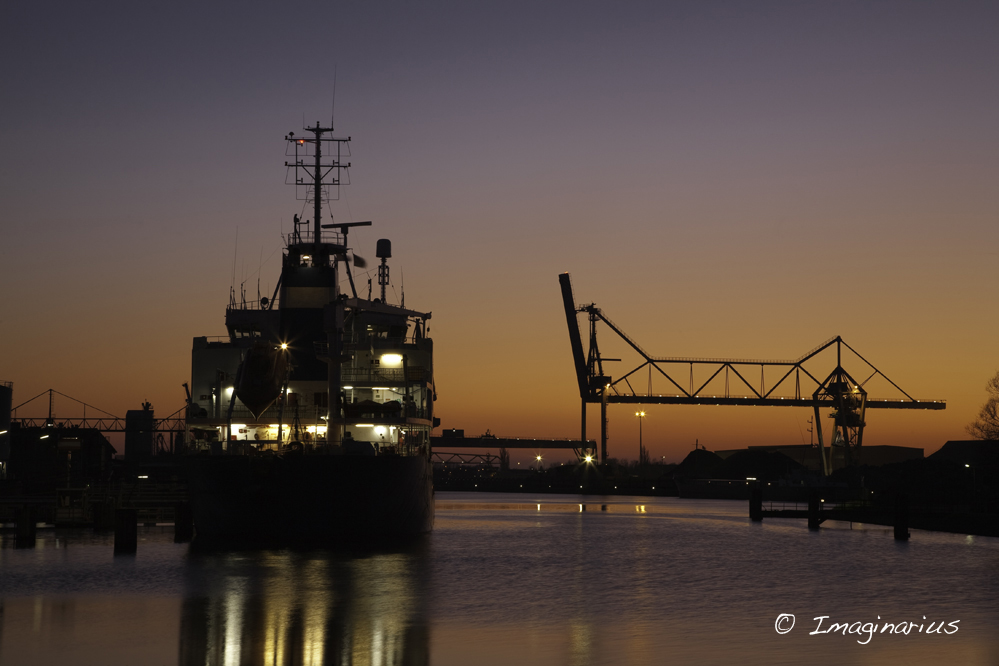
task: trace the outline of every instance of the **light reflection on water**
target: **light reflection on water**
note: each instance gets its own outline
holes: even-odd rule
[[[5,535],[0,560],[0,664],[268,664],[568,664],[755,663],[762,664],[999,663],[999,539],[914,531],[911,543],[895,543],[888,527],[828,523],[820,532],[808,532],[803,521],[774,520],[750,524],[744,502],[439,493],[435,533],[405,548],[363,552],[293,551],[196,553],[173,543],[170,528],[144,528],[137,556],[113,557],[110,538],[83,531],[42,532],[36,550],[13,550]],[[956,635],[877,635],[865,646],[854,636],[809,636],[817,614],[841,621],[961,620]],[[795,613],[796,629],[783,637],[773,630],[777,614]]]
[[[322,552],[281,552],[193,555],[182,612],[179,663],[183,665],[260,663],[276,666],[304,665],[311,666],[327,663],[372,664],[428,663],[428,643],[424,609],[426,573],[419,570],[426,558],[420,546],[399,552],[366,553],[352,556]]]

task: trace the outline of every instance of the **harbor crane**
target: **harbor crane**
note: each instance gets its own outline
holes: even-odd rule
[[[603,463],[607,458],[607,405],[611,403],[810,407],[814,409],[814,420],[824,475],[833,470],[833,450],[841,450],[845,466],[859,464],[867,409],[899,409],[944,410],[947,404],[941,400],[922,400],[914,398],[869,362],[839,336],[834,337],[794,360],[763,360],[720,358],[689,358],[652,356],[593,304],[575,305],[569,273],[561,273],[559,277],[581,404],[581,440],[586,442],[586,411],[588,403],[600,403],[601,417],[600,457]],[[623,360],[602,357],[598,343],[598,324],[602,324],[641,357],[638,365],[615,379],[605,371],[604,363]],[[876,376],[884,379],[904,397],[893,399],[876,399],[868,396],[865,385]],[[866,378],[858,379],[843,367],[844,351],[851,352],[861,363]],[[829,349],[835,349],[835,367],[817,372],[814,360]],[[829,442],[824,439],[819,409],[832,409],[833,426]],[[589,339],[585,354],[578,319],[583,312],[587,316]],[[633,385],[642,370],[648,371],[647,391],[641,394]],[[669,393],[653,393],[653,377],[670,386]],[[695,382],[695,365],[700,378]],[[809,370],[804,364],[813,360]],[[758,369],[759,381],[754,380]]]

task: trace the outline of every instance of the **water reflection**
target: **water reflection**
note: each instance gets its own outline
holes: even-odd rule
[[[529,498],[513,504],[508,496],[479,496],[439,502],[435,531],[415,549],[350,554],[281,551],[203,554],[175,542],[170,528],[141,528],[137,554],[114,557],[111,538],[87,530],[47,532],[31,550],[0,547],[0,665],[47,664],[98,666],[205,664],[433,664],[440,666],[487,664],[608,666],[673,663],[858,665],[863,664],[999,664],[997,596],[999,592],[999,539],[916,531],[901,547],[882,527],[827,523],[817,532],[794,520],[749,521],[743,502],[608,497],[580,507],[581,498]],[[947,618],[961,622],[955,635],[878,635],[867,645],[858,644],[854,637],[808,635],[819,614],[842,620]],[[797,613],[799,625],[787,636],[774,632],[777,613]]]
[[[368,665],[429,663],[429,631],[425,605],[428,569],[423,545],[400,552],[369,553],[349,556],[325,552],[305,553],[286,552],[192,555],[187,592],[181,610],[179,662],[182,666],[211,665],[312,666],[322,664],[347,664]]]

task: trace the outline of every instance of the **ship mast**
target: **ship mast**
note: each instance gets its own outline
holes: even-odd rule
[[[320,128],[318,120],[313,131],[315,136],[315,162],[313,172],[314,176],[313,193],[314,208],[313,235],[315,245],[314,256],[319,256],[319,246],[321,238],[321,223],[322,197],[320,196],[322,183],[322,165],[321,161],[322,153],[322,135],[326,128]],[[332,132],[332,126],[327,130]]]
[[[284,163],[293,172],[298,198],[313,203],[312,239],[298,239],[296,222],[295,247],[289,246],[289,255],[294,261],[281,273],[284,279],[286,269],[297,274],[301,259],[307,252],[311,252],[311,265],[300,279],[311,287],[331,287],[329,293],[332,297],[322,308],[320,321],[325,332],[328,351],[327,370],[327,443],[335,446],[341,443],[345,421],[342,416],[341,391],[341,364],[343,337],[344,304],[339,297],[338,265],[341,256],[347,262],[347,235],[349,227],[370,226],[371,222],[353,222],[322,225],[322,207],[324,202],[338,199],[342,171],[351,167],[341,159],[349,154],[350,137],[338,138],[332,136],[333,129],[316,122],[315,126],[303,128],[312,138],[299,138],[290,133],[285,137],[289,143],[288,156],[294,154],[294,163]],[[328,233],[328,242],[324,242],[323,227],[337,229]],[[349,266],[347,270],[353,287]]]
[[[350,162],[344,163],[341,158],[350,154],[348,144],[352,138],[338,138],[331,136],[334,127],[322,127],[317,120],[315,127],[306,127],[302,129],[314,135],[310,138],[295,137],[294,133],[289,133],[285,138],[294,149],[294,153],[289,148],[288,155],[294,155],[294,163],[285,162],[285,166],[294,170],[294,183],[297,188],[304,188],[304,192],[300,191],[299,198],[313,203],[312,237],[313,249],[313,257],[316,262],[329,260],[328,251],[322,241],[322,208],[324,201],[338,200],[341,181],[341,171],[351,167]],[[327,147],[325,162],[323,146],[325,143]],[[312,157],[311,164],[306,161],[307,157]]]

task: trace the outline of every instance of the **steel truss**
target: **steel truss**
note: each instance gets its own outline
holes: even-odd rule
[[[431,461],[435,463],[466,465],[485,465],[493,467],[500,467],[500,456],[487,453],[471,453],[453,452],[449,453],[433,452],[431,455]]]
[[[51,427],[94,429],[104,433],[113,432],[126,432],[126,419],[114,415],[53,389],[48,389],[13,408],[12,421],[17,422],[22,428]],[[163,419],[153,419],[153,431],[159,433],[176,432],[185,432],[186,426],[184,418],[177,416],[186,410],[186,405]],[[55,396],[60,396],[80,405],[83,413],[82,417],[57,418],[54,414]],[[17,410],[46,395],[48,396],[48,415],[35,417],[17,417]],[[98,416],[87,416],[87,409],[99,412]]]
[[[593,304],[575,306],[569,274],[559,275],[582,405],[582,440],[586,438],[586,403],[601,403],[601,458],[606,460],[606,406],[610,403],[813,407],[825,474],[832,471],[832,447],[842,447],[846,465],[858,464],[867,409],[903,409],[944,410],[947,404],[941,400],[920,400],[911,396],[837,335],[794,360],[658,357],[651,355]],[[604,358],[599,351],[597,331],[601,322],[640,356],[641,362],[615,380],[604,371],[603,363],[622,360]],[[864,386],[876,377],[884,379],[904,397],[893,399],[870,399]],[[814,372],[805,367],[806,363],[835,346],[836,364],[830,371]],[[855,379],[842,365],[844,347],[866,366],[863,380]],[[819,416],[820,408],[832,408],[834,425],[828,450],[824,439]],[[578,313],[587,313],[589,342],[585,359],[577,317]],[[653,378],[666,381],[677,392],[653,393]],[[632,384],[643,370],[647,371],[647,389],[643,394]],[[695,366],[706,371],[697,374],[708,378],[695,380]],[[705,392],[722,382],[722,391]],[[754,380],[758,368],[759,384]]]

